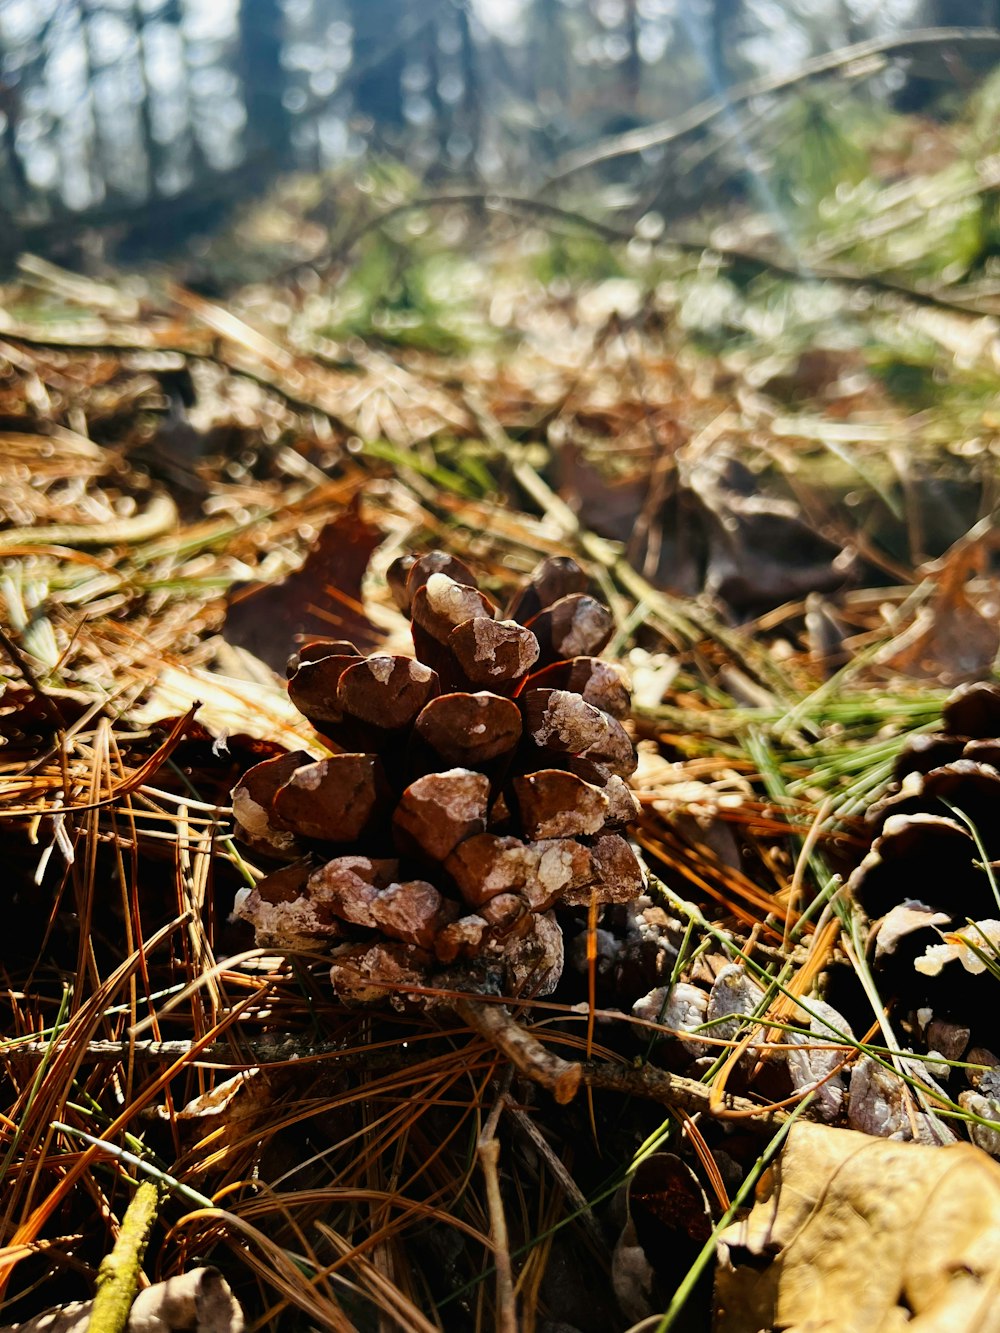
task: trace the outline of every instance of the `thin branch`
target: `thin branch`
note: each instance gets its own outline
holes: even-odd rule
[[[477,1144],[477,1154],[484,1176],[496,1275],[496,1327],[499,1333],[518,1333],[517,1309],[508,1234],[499,1177],[499,1163],[500,1145],[496,1137],[496,1130],[500,1115],[507,1105],[507,1093],[502,1091]]]
[[[600,1061],[569,1062],[550,1050],[515,1020],[504,1005],[475,997],[464,997],[450,1002],[455,1013],[485,1040],[502,1052],[523,1075],[551,1092],[557,1103],[568,1104],[582,1086],[640,1097],[694,1113],[702,1112],[723,1118],[731,1114],[754,1119],[765,1126],[783,1122],[788,1112],[760,1105],[747,1098],[727,1095],[718,1108],[712,1105],[710,1087],[651,1065],[629,1066]]]
[[[59,524],[8,528],[0,532],[0,550],[29,545],[95,546],[104,547],[139,544],[172,531],[178,524],[178,509],[169,495],[163,493],[154,496],[145,510],[132,516],[118,518],[97,524]]]
[[[298,261],[280,272],[278,277],[307,266],[322,274],[335,264],[344,260],[364,237],[396,218],[423,209],[457,206],[476,207],[492,213],[535,215],[556,222],[588,230],[610,243],[628,242],[633,236],[632,228],[618,228],[575,211],[535,197],[520,195],[507,191],[458,190],[404,201],[368,218],[352,230],[328,253],[306,261]]]
[[[718,1108],[711,1105],[711,1089],[705,1084],[679,1076],[653,1065],[615,1065],[605,1062],[586,1062],[580,1066],[585,1087],[640,1097],[695,1114],[701,1112],[724,1119],[733,1114],[763,1127],[783,1123],[791,1113],[783,1109],[774,1109],[743,1097],[727,1094]]]
[[[599,1254],[607,1249],[607,1241],[595,1216],[591,1205],[563,1162],[557,1155],[532,1117],[517,1107],[508,1096],[505,1111],[517,1129],[528,1139],[563,1192],[574,1213],[578,1217]]]
[[[681,116],[607,138],[594,145],[569,153],[558,161],[543,190],[587,168],[668,144],[693,133],[724,114],[757,98],[774,94],[835,72],[856,63],[876,61],[878,57],[899,56],[937,45],[960,44],[966,46],[992,48],[1000,46],[1000,30],[949,27],[916,30],[890,39],[873,39],[853,44],[812,58],[790,74],[755,78],[702,101]]]
[[[520,1072],[549,1091],[558,1103],[565,1104],[573,1099],[581,1083],[582,1066],[564,1060],[550,1051],[513,1018],[506,1006],[485,1001],[470,996],[453,1000],[450,1005],[456,1014],[491,1045],[503,1053]]]
[[[0,1044],[0,1059],[10,1060],[19,1057],[38,1059],[57,1052],[62,1045],[72,1045],[73,1053],[87,1063],[101,1063],[129,1058],[158,1063],[172,1063],[191,1055],[193,1065],[209,1065],[237,1071],[256,1066],[278,1064],[338,1056],[350,1064],[376,1060],[375,1056],[362,1052],[357,1056],[345,1054],[342,1043],[318,1043],[306,1036],[290,1036],[279,1038],[266,1036],[256,1039],[239,1038],[237,1044],[221,1042],[206,1044],[188,1040],[92,1040],[83,1045],[43,1039],[11,1040]]]

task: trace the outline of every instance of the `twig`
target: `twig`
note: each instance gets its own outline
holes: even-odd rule
[[[499,1178],[499,1161],[500,1145],[495,1135],[501,1114],[509,1108],[508,1090],[511,1070],[501,1084],[501,1091],[477,1142],[477,1154],[484,1176],[496,1275],[497,1309],[495,1327],[502,1333],[517,1333],[518,1327],[516,1301],[507,1227]]]
[[[207,1045],[188,1040],[93,1040],[82,1046],[73,1042],[73,1052],[87,1062],[114,1061],[131,1056],[142,1060],[171,1063],[193,1053],[197,1064],[211,1063],[231,1066],[234,1070],[260,1064],[275,1064],[310,1057],[335,1054],[343,1049],[340,1044],[330,1043],[320,1044],[305,1038],[290,1037],[278,1039],[266,1036],[255,1040],[240,1039],[239,1050],[231,1043],[212,1043]],[[23,1041],[12,1039],[0,1044],[0,1058],[28,1057],[39,1058],[59,1050],[59,1040],[32,1039]]]
[[[683,237],[671,236],[668,244],[683,251],[696,252],[710,251],[727,263],[748,266],[795,280],[829,283],[852,289],[868,288],[885,293],[887,298],[898,298],[899,308],[905,309],[907,303],[920,307],[948,310],[967,315],[996,315],[997,299],[979,300],[974,293],[966,296],[962,285],[938,286],[916,286],[888,270],[867,272],[836,263],[811,263],[807,256],[801,261],[793,257],[785,257],[756,248],[725,244],[719,236],[709,234],[700,237],[689,234]],[[996,186],[982,186],[983,192]]]
[[[160,1191],[154,1183],[144,1180],[138,1186],[125,1214],[119,1235],[110,1254],[101,1261],[97,1274],[95,1294],[86,1333],[124,1333],[138,1286],[143,1255],[159,1209]]]
[[[572,1100],[579,1088],[582,1076],[582,1066],[566,1061],[551,1052],[514,1020],[506,1006],[471,997],[463,997],[452,1001],[451,1006],[458,1017],[490,1044],[503,1053],[519,1071],[549,1091],[558,1103],[565,1104]]]
[[[739,106],[861,62],[871,61],[880,56],[900,55],[929,46],[953,44],[992,47],[1000,45],[1000,32],[993,29],[950,27],[917,30],[888,39],[866,40],[814,57],[789,74],[755,78],[702,101],[681,116],[620,134],[566,155],[557,164],[544,189],[588,167],[664,145],[689,135]]]
[[[718,1108],[712,1106],[710,1087],[651,1065],[629,1066],[600,1061],[570,1062],[549,1050],[513,1018],[506,1006],[479,998],[464,997],[450,1002],[454,1012],[486,1041],[503,1053],[522,1074],[551,1092],[557,1102],[567,1104],[582,1086],[640,1097],[695,1113],[706,1113],[723,1118],[731,1114],[754,1119],[766,1126],[784,1122],[788,1112],[759,1105],[748,1098],[727,1095]]]
[[[619,228],[577,212],[534,197],[521,196],[508,191],[478,191],[462,190],[421,197],[403,202],[384,210],[360,223],[329,252],[308,262],[308,266],[322,273],[345,258],[366,235],[402,215],[424,209],[452,206],[482,207],[486,212],[535,215],[588,230],[610,243],[626,243],[633,238],[633,228]],[[301,261],[290,266],[279,275],[305,267]]]
[[[484,1175],[496,1272],[497,1304],[496,1328],[502,1333],[517,1333],[518,1325],[507,1228],[500,1189],[498,1168],[500,1145],[494,1136],[478,1144],[477,1153]]]
[[[531,1116],[521,1110],[508,1099],[506,1113],[516,1127],[531,1143],[562,1190],[598,1252],[602,1254],[607,1248],[607,1242],[588,1200]]]
[[[965,295],[960,284],[943,287],[918,287],[891,272],[866,272],[836,263],[804,262],[751,246],[727,245],[720,236],[674,232],[663,238],[663,244],[673,250],[697,255],[709,250],[727,263],[748,265],[783,277],[814,282],[822,281],[850,288],[871,288],[920,306],[952,310],[969,315],[996,314],[996,300],[984,302],[973,294]],[[451,206],[481,207],[490,212],[528,215],[588,230],[610,245],[626,244],[635,238],[634,227],[615,226],[580,212],[552,204],[545,200],[506,192],[458,191],[420,197],[391,207],[359,224],[335,249],[307,263],[321,274],[344,259],[365,236],[395,218],[422,209]],[[215,359],[232,373],[248,377],[280,394],[290,406],[312,410],[324,410],[320,405],[283,387],[276,379],[231,362],[218,352]],[[305,267],[306,261],[298,261],[274,275],[277,280]],[[979,182],[969,193],[985,193],[996,187],[994,181]]]
[[[688,1111],[756,1118],[764,1125],[783,1122],[787,1113],[738,1096],[727,1096],[717,1112],[710,1106],[710,1089],[702,1083],[650,1065],[630,1066],[601,1061],[570,1062],[550,1050],[515,1019],[504,1004],[473,996],[457,996],[448,1002],[454,1013],[491,1046],[505,1055],[519,1072],[550,1092],[561,1105],[570,1102],[582,1086],[637,1096]],[[254,1066],[333,1059],[344,1067],[403,1068],[407,1061],[397,1052],[344,1051],[340,1044],[316,1044],[292,1035],[286,1038],[241,1039],[238,1049],[224,1043],[201,1044],[185,1040],[90,1041],[82,1049],[74,1044],[74,1053],[83,1061],[115,1061],[131,1056],[135,1059],[171,1063],[192,1054],[192,1063],[236,1070]],[[0,1044],[0,1059],[51,1057],[59,1048],[58,1040],[31,1039]]]
[[[764,1127],[784,1122],[789,1112],[759,1104],[747,1098],[727,1094],[718,1110],[710,1104],[711,1089],[706,1085],[651,1065],[619,1066],[604,1062],[587,1062],[580,1065],[584,1082],[587,1087],[641,1097],[685,1110],[692,1114],[703,1112],[724,1119],[730,1114],[746,1117]]]

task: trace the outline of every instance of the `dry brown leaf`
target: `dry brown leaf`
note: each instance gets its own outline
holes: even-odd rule
[[[719,1236],[715,1333],[757,1333],[765,1328],[787,1333],[996,1333],[1000,1328],[1000,1166],[973,1145],[963,1143],[941,1148],[875,1139],[862,1134],[803,1122],[793,1126],[779,1161],[762,1178],[749,1218],[728,1228]]]
[[[232,596],[222,633],[228,643],[246,649],[280,673],[296,643],[308,638],[325,637],[353,640],[365,648],[374,646],[380,636],[368,618],[362,603],[362,581],[370,556],[384,537],[380,529],[363,517],[356,502],[322,528],[302,567],[276,584],[249,586]]]
[[[615,1294],[623,1314],[631,1321],[644,1320],[662,1305],[664,1292],[669,1290],[697,1256],[710,1233],[712,1226],[710,1205],[694,1171],[673,1153],[655,1153],[641,1160],[623,1190],[626,1220],[613,1252],[611,1274]]]
[[[255,1131],[266,1122],[268,1113],[285,1095],[289,1081],[288,1070],[254,1067],[240,1072],[190,1101],[179,1111],[174,1112],[173,1121],[181,1142],[189,1151],[188,1178],[193,1181],[199,1179],[231,1151],[238,1151],[252,1141]],[[166,1108],[160,1108],[159,1116],[168,1123],[172,1118]]]
[[[878,663],[913,677],[932,680],[949,685],[980,676],[991,669],[1000,648],[1000,633],[994,605],[981,608],[969,598],[968,582],[972,575],[986,572],[988,552],[997,543],[991,520],[984,520],[957,542],[938,560],[924,566],[925,579],[934,586],[929,602],[920,608],[912,624],[887,644],[876,659]]]

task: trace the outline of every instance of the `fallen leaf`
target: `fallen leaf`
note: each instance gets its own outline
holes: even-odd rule
[[[708,1201],[695,1173],[679,1157],[670,1153],[655,1153],[639,1162],[625,1189],[626,1220],[612,1256],[612,1284],[623,1315],[631,1321],[645,1319],[662,1303],[663,1294],[672,1288],[694,1260],[711,1233],[712,1221]]]
[[[756,1333],[765,1328],[787,1333],[943,1333],[947,1330],[996,1333],[1000,1324],[1000,1166],[976,1147],[962,1143],[940,1148],[875,1139],[862,1134],[803,1122],[792,1127],[780,1159],[761,1179],[752,1213],[720,1234],[717,1249],[715,1333]]]
[[[950,685],[982,675],[990,670],[1000,650],[1000,629],[995,610],[981,609],[969,598],[968,583],[972,575],[986,571],[988,551],[997,544],[990,520],[984,520],[957,542],[938,560],[923,566],[925,582],[932,585],[930,600],[918,610],[913,622],[883,648],[876,658],[877,663],[912,677],[931,680]]]
[[[233,596],[222,632],[227,643],[246,649],[281,674],[296,644],[311,638],[323,637],[353,641],[363,650],[376,646],[381,636],[366,616],[362,601],[362,580],[372,553],[384,538],[381,530],[361,516],[356,502],[324,527],[302,566],[279,583],[245,587]]]
[[[794,500],[768,495],[761,488],[761,480],[740,460],[720,450],[694,462],[686,481],[701,506],[707,545],[705,588],[741,614],[757,612],[812,593],[830,592],[844,586],[857,572],[856,557],[820,533]]]
[[[681,453],[677,464],[651,480],[648,471],[620,480],[591,465],[575,447],[568,445],[559,451],[560,492],[589,529],[625,544],[629,562],[655,585],[683,596],[705,591],[717,596],[738,614],[754,613],[806,595],[838,590],[857,573],[855,557],[818,532],[794,500],[762,494],[760,478],[738,459],[725,452],[689,461]]]
[[[176,1125],[182,1145],[189,1150],[188,1178],[193,1181],[201,1177],[228,1152],[245,1148],[248,1142],[252,1142],[255,1129],[266,1121],[267,1114],[284,1094],[288,1073],[280,1067],[269,1071],[254,1067],[242,1071],[188,1102],[182,1109],[171,1114],[164,1108],[159,1108],[159,1117]]]

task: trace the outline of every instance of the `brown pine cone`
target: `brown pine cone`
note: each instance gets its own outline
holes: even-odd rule
[[[637,814],[626,780],[637,764],[634,747],[620,720],[629,713],[630,695],[617,669],[596,657],[613,632],[610,612],[585,592],[586,576],[566,557],[543,560],[503,617],[462,562],[440,552],[397,560],[387,573],[393,596],[411,620],[416,657],[362,654],[350,642],[307,644],[290,663],[289,696],[335,752],[315,762],[301,751],[265,761],[248,770],[232,794],[240,837],[261,856],[285,863],[240,896],[236,911],[255,925],[258,942],[270,948],[312,949],[332,947],[334,988],[352,1002],[384,999],[393,987],[478,988],[489,982],[512,994],[547,994],[555,987],[562,970],[563,942],[552,909],[559,905],[623,902],[642,891],[641,869],[622,832]]]
[[[996,866],[1000,853],[1000,685],[991,681],[961,685],[951,694],[944,707],[941,731],[913,736],[901,750],[895,765],[895,780],[886,794],[867,810],[866,821],[873,837],[870,851],[851,876],[847,888],[873,923],[868,951],[885,993],[916,1007],[944,1004],[962,1009],[978,993],[975,1008],[982,1009],[982,995],[990,996],[996,980],[988,970],[964,971],[956,955],[942,972],[933,962],[942,941],[967,928],[976,947],[983,947],[982,924],[996,921],[998,909],[993,883],[983,859]]]

